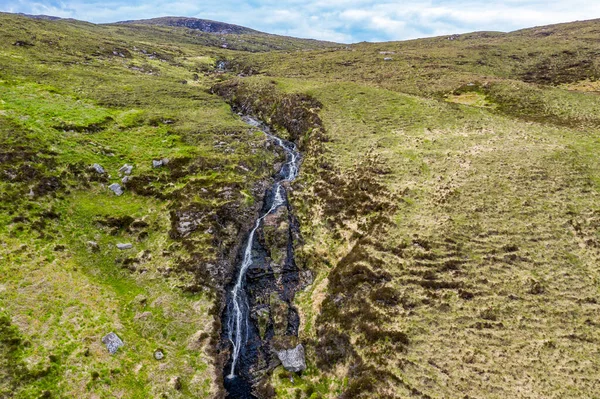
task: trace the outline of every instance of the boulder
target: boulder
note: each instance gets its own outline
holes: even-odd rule
[[[298,372],[302,371],[306,369],[305,356],[304,348],[302,344],[298,344],[295,348],[291,349],[286,349],[277,351],[277,355],[283,366],[287,371],[294,372]]]
[[[153,168],[156,168],[167,165],[170,161],[168,158],[162,158],[164,159],[157,160],[153,160],[152,162]]]
[[[124,346],[124,345],[123,341],[113,332],[111,332],[101,339],[103,340],[102,341],[105,345],[110,354],[115,354],[120,347]]]
[[[134,246],[130,243],[119,243],[115,245],[117,246],[117,248],[121,250],[131,249]]]
[[[119,173],[121,173],[125,175],[130,175],[132,171],[133,167],[132,165],[126,164],[119,169]]]
[[[99,174],[104,174],[105,172],[104,168],[100,165],[98,163],[94,163],[92,166],[92,169]]]
[[[156,350],[154,353],[154,358],[157,360],[161,360],[165,357],[164,353],[160,350]]]
[[[112,184],[107,187],[112,191],[113,191],[115,195],[120,196],[124,193],[123,189],[122,188],[119,184],[115,183]]]

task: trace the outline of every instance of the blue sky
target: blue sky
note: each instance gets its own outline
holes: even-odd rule
[[[0,0],[0,11],[50,15],[73,18],[99,23],[164,16],[185,16],[210,19],[241,25],[271,33],[343,42],[402,40],[423,37],[483,30],[509,31],[527,27],[585,19],[600,18],[600,1],[594,0],[408,0],[401,1],[339,0],[238,0],[128,0]]]

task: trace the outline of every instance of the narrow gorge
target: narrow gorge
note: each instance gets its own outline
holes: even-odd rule
[[[303,347],[297,342],[299,316],[292,303],[299,284],[299,274],[294,258],[294,244],[299,238],[298,223],[292,212],[288,199],[289,185],[298,175],[301,156],[294,143],[282,139],[274,135],[268,126],[249,116],[243,116],[244,122],[264,132],[270,141],[285,153],[285,160],[274,178],[274,182],[265,194],[261,211],[248,235],[240,253],[236,275],[227,290],[226,306],[222,318],[224,344],[230,348],[231,355],[223,370],[224,384],[230,398],[257,398],[257,390],[264,390],[265,376],[288,354],[294,364],[285,366],[298,371],[304,367]]]

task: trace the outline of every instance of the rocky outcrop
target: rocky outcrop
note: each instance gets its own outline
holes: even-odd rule
[[[298,344],[295,348],[277,351],[277,355],[283,366],[287,371],[294,372],[300,372],[306,369],[305,356],[304,348],[302,344]]]

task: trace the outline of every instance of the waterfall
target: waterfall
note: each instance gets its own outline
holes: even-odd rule
[[[299,168],[300,155],[293,143],[287,142],[272,134],[256,120],[247,116],[242,119],[251,126],[261,128],[268,138],[285,151],[286,157],[286,162],[282,167],[272,189],[274,196],[272,204],[266,212],[256,220],[252,229],[249,234],[243,254],[243,258],[237,278],[236,283],[231,291],[231,300],[232,308],[227,321],[228,327],[228,338],[232,345],[231,361],[231,367],[227,378],[232,379],[236,377],[236,367],[242,347],[248,341],[248,321],[249,313],[244,290],[244,281],[247,270],[252,264],[252,248],[256,232],[265,218],[286,203],[285,189],[281,183],[290,182],[296,178]]]

